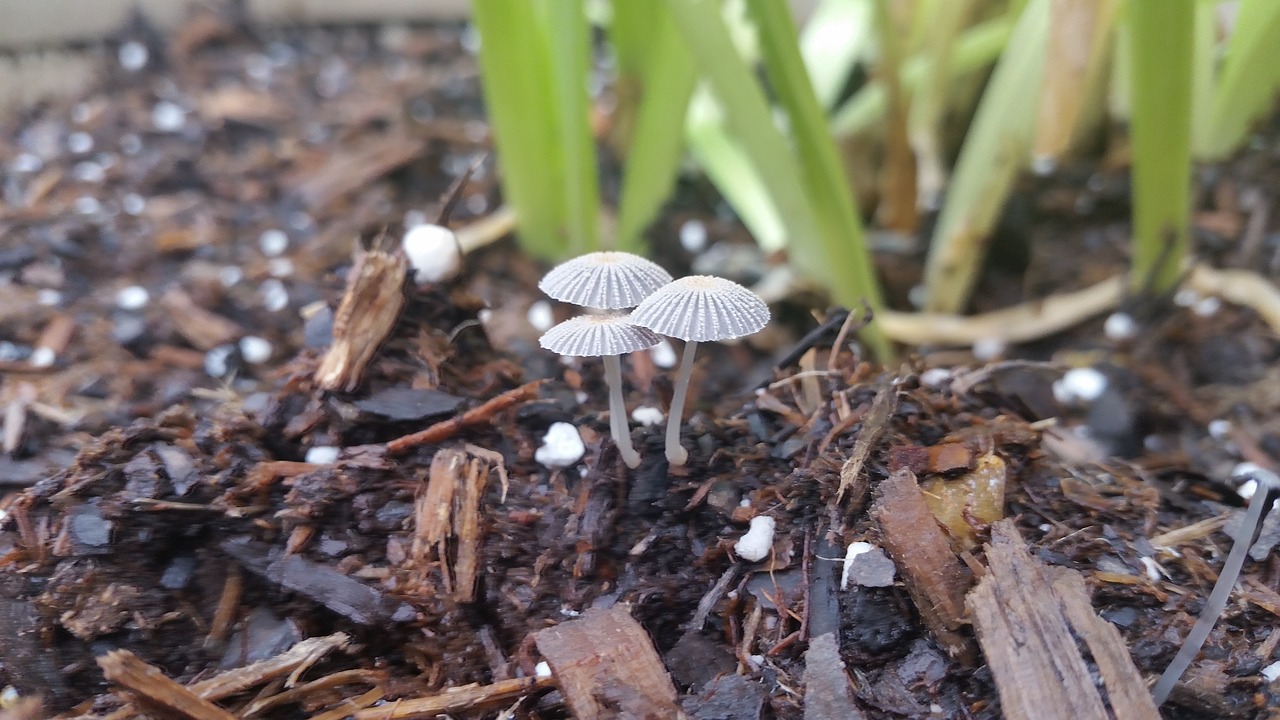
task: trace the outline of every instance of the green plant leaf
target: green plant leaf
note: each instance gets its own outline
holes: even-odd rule
[[[1161,294],[1172,290],[1180,276],[1188,251],[1194,33],[1196,0],[1129,0],[1128,25],[1132,79],[1132,113],[1130,131],[1133,154],[1133,198],[1134,260],[1130,280],[1131,289]]]
[[[927,260],[925,273],[926,309],[932,312],[958,313],[966,305],[987,250],[990,234],[1016,175],[1026,162],[1034,129],[1035,105],[1043,65],[1049,22],[1049,0],[1028,0],[980,102],[964,142],[951,185],[937,223]]]
[[[1275,0],[1241,0],[1216,87],[1208,120],[1203,156],[1210,159],[1224,159],[1242,143],[1251,127],[1263,114],[1272,109],[1280,83],[1280,3]]]
[[[546,3],[551,80],[554,91],[554,105],[564,176],[562,202],[570,253],[576,254],[600,249],[600,206],[595,141],[590,125],[590,100],[588,94],[588,78],[591,62],[591,43],[587,21],[581,3],[553,0]]]

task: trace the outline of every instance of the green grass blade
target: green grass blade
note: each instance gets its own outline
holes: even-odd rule
[[[582,3],[554,0],[546,3],[551,79],[553,88],[564,180],[562,200],[569,251],[576,254],[600,249],[600,206],[595,141],[590,125],[590,99],[588,95],[588,76],[591,64],[591,43],[588,25]]]
[[[774,201],[787,231],[787,240],[792,252],[793,264],[803,273],[833,288],[838,276],[824,260],[812,208],[804,193],[799,168],[791,149],[775,123],[769,105],[750,67],[741,59],[720,12],[720,4],[714,0],[668,0],[667,4],[686,47],[723,110],[724,122],[749,157],[753,167]]]
[[[728,132],[714,98],[703,87],[694,94],[684,134],[690,151],[698,165],[737,214],[761,248],[769,254],[786,248],[787,230],[774,202],[747,154]]]
[[[826,263],[833,273],[831,288],[837,300],[851,308],[866,302],[875,310],[884,305],[861,223],[854,208],[852,188],[840,165],[840,156],[828,130],[825,114],[814,92],[796,41],[796,30],[786,0],[748,0],[747,6],[756,20],[763,60],[774,91],[789,120],[799,160],[804,188],[812,203],[820,236],[817,245],[805,246],[792,239],[792,257],[814,253],[815,257],[805,259],[804,265]],[[867,335],[879,357],[886,357],[890,348],[882,335]]]
[[[856,62],[865,55],[872,38],[872,7],[869,0],[820,0],[802,30],[800,36],[800,49],[819,103],[825,109],[833,108],[845,88]]]
[[[920,56],[926,68],[910,103],[908,121],[908,135],[917,160],[917,196],[919,206],[934,207],[941,196],[947,172],[943,155],[942,127],[951,87],[950,78],[954,49],[973,4],[972,0],[943,0],[920,12],[921,18],[927,18],[927,23],[922,31],[925,37],[924,48]]]
[[[566,255],[569,247],[563,234],[564,212],[560,194],[564,179],[559,150],[560,141],[553,93],[547,36],[544,24],[535,5],[525,0],[486,0],[472,5],[472,17],[483,43],[478,57],[485,103],[493,132],[505,198],[517,213],[520,243],[534,254],[551,260]]]
[[[964,32],[958,40],[951,60],[948,78],[953,81],[987,66],[997,58],[1009,40],[1014,24],[1014,16],[1005,15],[982,23]],[[886,112],[888,100],[885,84],[872,80],[857,91],[835,114],[831,121],[831,130],[836,137],[846,137],[863,133],[877,126]],[[917,55],[905,61],[902,68],[901,81],[903,88],[909,93],[920,87],[931,67],[926,55]]]
[[[1227,45],[1227,50],[1213,100],[1205,146],[1205,157],[1222,160],[1242,144],[1251,127],[1263,114],[1272,109],[1280,82],[1280,3],[1275,0],[1241,0],[1234,28]]]
[[[1133,194],[1134,258],[1130,280],[1132,289],[1163,293],[1172,289],[1180,276],[1189,245],[1189,214],[1192,76],[1195,11],[1195,0],[1130,0],[1128,23],[1132,69],[1132,114],[1130,131],[1133,154]]]
[[[640,77],[641,93],[622,183],[617,233],[619,249],[635,249],[641,245],[641,235],[670,194],[678,174],[684,138],[685,120],[696,80],[696,73],[693,62],[666,7],[659,3],[645,5],[654,21],[648,63]]]
[[[1026,106],[1037,98],[1049,25],[1049,0],[1031,0],[1026,5],[979,104],[978,110],[965,138],[953,180],[936,226],[925,269],[926,309],[932,312],[958,313],[964,308],[980,271],[992,229],[1018,171],[1026,162],[1034,129],[1035,108]]]
[[[1204,158],[1210,156],[1211,136],[1211,124],[1214,101],[1214,91],[1216,82],[1217,24],[1218,5],[1216,1],[1197,0],[1195,7],[1192,71],[1192,107],[1191,132],[1193,157]]]

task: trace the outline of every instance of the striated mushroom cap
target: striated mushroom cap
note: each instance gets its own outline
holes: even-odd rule
[[[745,287],[729,280],[712,276],[691,276],[676,280],[658,290],[644,300],[631,314],[631,322],[661,334],[689,341],[706,342],[738,338],[758,332],[769,322],[770,314],[767,304],[757,295]]]
[[[596,357],[610,355],[619,355],[649,348],[661,342],[661,337],[646,328],[631,323],[626,313],[587,314],[572,318],[553,327],[541,336],[539,340],[541,347],[565,356],[586,357]]]
[[[618,309],[634,307],[659,288],[671,282],[671,275],[655,263],[636,255],[623,252],[593,252],[567,261],[553,268],[539,283],[539,288],[553,299],[585,307],[601,309]]]

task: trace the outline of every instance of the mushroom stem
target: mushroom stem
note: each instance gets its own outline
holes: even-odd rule
[[[666,455],[670,465],[683,466],[688,461],[688,453],[681,444],[681,430],[683,410],[692,373],[694,356],[698,345],[698,341],[686,341],[678,376],[669,410],[666,437]]]
[[[626,465],[634,469],[640,465],[640,456],[632,447],[623,391],[620,356],[616,355],[604,355],[603,359],[606,380],[610,393],[610,424],[612,437]]]

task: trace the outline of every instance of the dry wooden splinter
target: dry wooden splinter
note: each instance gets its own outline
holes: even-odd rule
[[[165,675],[161,670],[145,662],[127,650],[116,650],[96,659],[107,680],[123,688],[136,698],[138,705],[148,713],[161,717],[178,717],[193,720],[236,720],[234,715],[195,694],[191,690]]]
[[[382,344],[392,332],[405,302],[403,288],[408,269],[408,259],[393,249],[387,237],[382,234],[368,250],[360,250],[348,277],[347,286],[334,318],[332,343],[315,374],[315,381],[322,390],[351,392],[358,386],[365,370]]]

